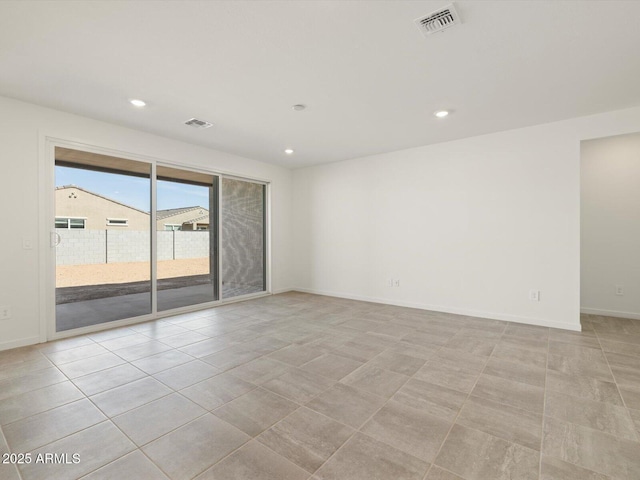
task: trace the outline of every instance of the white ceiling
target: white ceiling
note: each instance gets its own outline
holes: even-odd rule
[[[425,39],[412,21],[445,5],[449,1],[315,1],[254,1],[0,2],[0,94],[285,166],[294,167],[330,162],[633,106],[640,104],[640,1],[455,1],[463,24]],[[181,124],[192,116],[215,123],[213,129],[197,130]],[[431,113],[445,107],[455,112],[444,120],[437,120]],[[135,109],[126,100],[139,97],[149,103],[145,109]],[[301,113],[290,109],[297,102],[309,106]],[[287,146],[296,150],[292,157],[282,153]]]

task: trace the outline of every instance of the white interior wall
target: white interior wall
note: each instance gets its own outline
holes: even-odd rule
[[[586,117],[296,170],[294,174],[294,252],[297,288],[304,291],[512,321],[579,330],[580,288],[580,140],[640,131],[640,107]],[[540,302],[529,301],[530,290],[540,290]],[[389,277],[400,280],[400,287],[387,287]]]
[[[39,165],[44,135],[153,158],[166,161],[190,164],[217,171],[271,181],[272,255],[272,288],[274,292],[288,290],[291,286],[291,171],[284,168],[98,121],[6,98],[0,96],[0,208],[3,220],[3,232],[0,238],[0,306],[10,306],[11,319],[0,321],[0,349],[38,342],[41,335],[40,315],[44,314],[44,306],[39,301],[41,294],[38,289],[41,257],[38,246],[49,241],[39,235],[39,196],[53,197],[52,191],[38,191]],[[23,249],[23,240],[30,242],[34,249]],[[187,128],[176,122],[176,128]]]
[[[174,162],[181,162],[272,181],[272,286],[275,293],[294,287],[308,291],[578,330],[579,326],[579,211],[580,141],[640,131],[640,108],[635,108],[293,171],[293,196],[291,172],[279,167],[19,101],[0,97],[0,206],[6,226],[0,241],[0,305],[11,307],[12,318],[0,322],[0,349],[36,342],[40,336],[39,267],[38,234],[39,195],[50,195],[38,190],[39,160],[42,138],[46,135]],[[528,300],[529,289],[542,291],[539,304]],[[401,287],[386,287],[386,278],[399,278]],[[23,239],[33,243],[34,249],[23,249]],[[293,204],[293,224],[289,213]]]
[[[582,143],[581,166],[581,304],[583,312],[588,313],[640,319],[640,133],[586,141]],[[616,286],[623,286],[623,295],[616,295]]]

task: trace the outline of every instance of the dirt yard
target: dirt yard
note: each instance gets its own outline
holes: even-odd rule
[[[129,262],[124,263],[81,265],[57,265],[56,270],[56,288],[92,285],[125,283],[150,280],[150,262]],[[209,274],[209,257],[192,259],[158,261],[158,278],[160,279]]]

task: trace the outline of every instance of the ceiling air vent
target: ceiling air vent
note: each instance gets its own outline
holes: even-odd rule
[[[199,120],[195,118],[192,118],[184,122],[186,126],[187,125],[196,128],[209,128],[213,126],[213,124],[205,121]]]
[[[422,33],[426,36],[443,31],[448,28],[461,23],[460,18],[453,4],[450,4],[426,16],[416,19],[415,22]]]

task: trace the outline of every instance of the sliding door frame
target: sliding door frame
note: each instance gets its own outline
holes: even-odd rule
[[[214,184],[211,186],[212,190],[209,196],[208,208],[210,213],[208,218],[212,218],[216,221],[210,223],[209,234],[214,236],[214,241],[210,242],[209,255],[210,275],[213,270],[216,280],[214,288],[214,295],[218,299],[210,302],[203,302],[198,304],[167,310],[162,310],[159,312],[163,317],[165,312],[175,312],[186,308],[190,311],[196,311],[205,308],[209,308],[223,303],[221,287],[220,268],[220,208],[221,174],[198,167],[191,168],[180,165],[168,163],[164,161],[158,161],[155,167],[164,167],[174,169],[179,169],[190,172],[199,173],[216,177]],[[156,231],[157,220],[156,215],[157,211],[154,210],[153,230]],[[157,308],[158,301],[153,301],[154,313],[158,313]],[[153,263],[157,266],[157,250],[155,250]],[[156,240],[157,245],[157,235],[152,235]],[[157,182],[153,181],[154,186],[157,187]],[[209,307],[196,308],[204,305]],[[157,173],[154,179],[158,180]],[[157,290],[157,282],[154,283]]]
[[[255,298],[271,295],[271,185],[269,180],[249,177],[215,169],[207,169],[200,166],[181,161],[176,161],[108,148],[40,133],[39,144],[38,182],[39,192],[38,202],[39,206],[38,245],[40,279],[38,283],[38,297],[40,306],[39,341],[43,342],[135,324]],[[67,148],[151,164],[151,210],[150,214],[151,262],[151,290],[152,310],[150,314],[57,332],[56,327],[56,256],[53,244],[53,220],[55,216],[55,147]],[[158,166],[182,169],[218,177],[216,214],[217,226],[217,278],[218,300],[157,312],[157,242],[156,225],[157,189],[156,183]],[[222,181],[223,177],[265,185],[265,207],[264,251],[266,276],[265,291],[234,297],[227,299],[222,298],[222,288],[221,267],[223,260],[220,247],[222,238],[219,226],[221,219]]]

